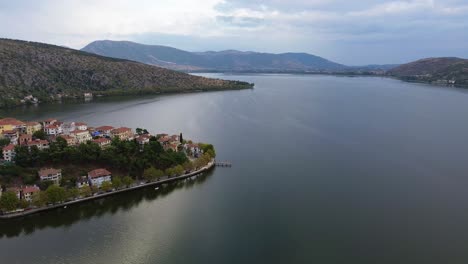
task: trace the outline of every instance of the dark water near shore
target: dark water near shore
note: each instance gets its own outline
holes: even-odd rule
[[[36,108],[17,109],[1,114],[26,119],[43,119],[47,117],[84,121],[92,125],[121,125],[146,128],[153,132],[184,133],[184,137],[215,144],[219,160],[229,160],[235,165],[231,168],[218,168],[196,181],[176,184],[157,191],[150,188],[19,220],[0,223],[0,263],[379,263],[468,263],[468,94],[465,90],[406,83],[390,79],[287,75],[209,75],[256,82],[256,89],[250,90],[118,99],[105,98],[82,104],[42,105]]]

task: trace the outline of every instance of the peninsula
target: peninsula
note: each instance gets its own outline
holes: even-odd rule
[[[153,135],[145,129],[139,128],[115,127],[106,125],[97,127],[90,127],[84,122],[71,122],[65,123],[52,118],[38,122],[25,122],[12,118],[0,119],[0,147],[2,147],[2,158],[0,162],[0,218],[10,218],[29,214],[126,191],[194,176],[214,166],[215,150],[212,144],[197,143],[184,139],[182,133],[178,135],[159,134]]]

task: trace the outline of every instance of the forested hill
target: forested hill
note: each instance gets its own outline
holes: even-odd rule
[[[440,84],[451,84],[463,86],[468,86],[468,60],[466,59],[446,57],[440,58],[431,58],[423,59],[413,62],[401,65],[388,71],[389,75],[397,77],[404,80],[426,82]]]
[[[253,86],[248,83],[205,78],[174,71],[154,66],[126,60],[110,58],[58,46],[39,43],[5,39],[0,39],[0,106],[2,107],[20,104],[20,100],[29,95],[36,97],[41,101],[47,101],[59,98],[80,97],[87,92],[104,95],[144,94],[174,92],[186,92],[204,90],[216,90],[249,88]]]
[[[119,41],[104,40],[92,42],[81,50],[100,55],[137,61],[144,63],[182,71],[219,71],[224,72],[228,71],[239,72],[301,72],[312,71],[316,72],[325,71],[342,71],[346,69],[346,66],[333,62],[321,57],[305,53],[284,53],[278,54],[254,52],[244,52],[235,50],[199,52],[190,52],[166,46],[156,45],[146,45],[128,41]]]

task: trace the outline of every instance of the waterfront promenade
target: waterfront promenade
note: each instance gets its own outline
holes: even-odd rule
[[[16,213],[12,213],[8,214],[0,215],[0,219],[9,219],[18,218],[42,212],[55,209],[62,208],[66,206],[84,202],[118,194],[124,192],[135,190],[151,186],[160,185],[192,177],[204,172],[208,171],[215,167],[216,162],[213,158],[207,165],[203,167],[198,170],[185,174],[156,181],[152,182],[142,182],[136,183],[129,187],[121,189],[98,194],[88,197],[78,199],[54,205],[42,207]]]

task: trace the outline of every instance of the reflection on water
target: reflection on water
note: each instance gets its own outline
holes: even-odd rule
[[[55,228],[73,225],[79,221],[84,221],[96,217],[101,217],[105,215],[112,215],[122,211],[127,211],[145,201],[153,201],[166,196],[175,191],[182,189],[190,189],[196,185],[203,184],[207,179],[213,175],[213,169],[195,178],[164,184],[156,191],[154,186],[127,192],[87,202],[67,206],[67,209],[58,209],[44,212],[32,215],[22,218],[6,220],[0,220],[0,239],[4,237],[15,237],[21,235],[28,235],[34,233],[35,231],[47,228]]]

